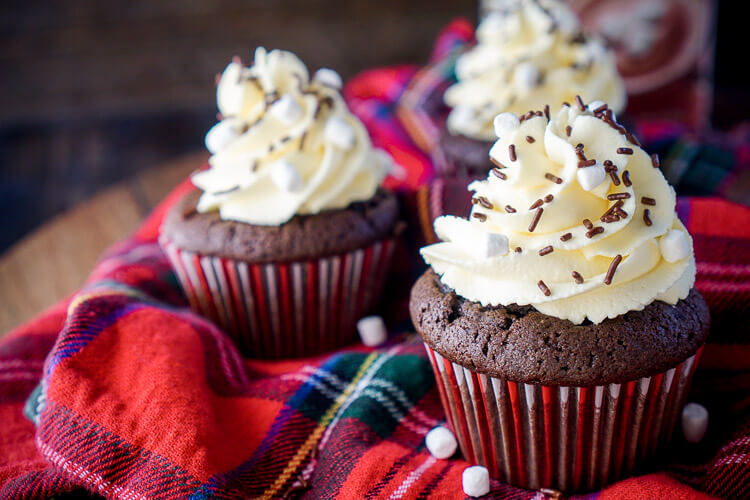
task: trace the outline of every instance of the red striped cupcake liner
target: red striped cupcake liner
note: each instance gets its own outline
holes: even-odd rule
[[[445,358],[425,344],[436,379],[441,401],[465,459],[470,462],[487,467],[492,477],[527,489],[552,488],[563,491],[582,491],[600,488],[632,473],[636,466],[654,456],[660,448],[668,442],[678,421],[701,350],[677,366],[659,374],[623,383],[581,387],[552,386],[520,383],[496,378],[472,371]]]
[[[394,239],[380,240],[369,246],[345,253],[305,261],[259,264],[202,254],[182,249],[162,234],[159,242],[171,263],[193,310],[214,322],[227,332],[245,355],[266,358],[279,358],[308,356],[336,349],[356,339],[356,322],[375,305],[381,294],[395,245]]]

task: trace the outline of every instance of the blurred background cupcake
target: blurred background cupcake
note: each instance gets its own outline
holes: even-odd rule
[[[321,69],[311,76],[303,63],[289,51],[256,49],[254,64],[246,68],[237,57],[216,80],[219,121],[206,135],[206,146],[212,154],[208,168],[190,177],[196,188],[171,209],[162,226],[160,243],[166,251],[193,309],[218,323],[233,338],[245,354],[258,357],[285,357],[315,354],[347,344],[355,337],[355,322],[377,302],[391,259],[398,219],[398,207],[395,195],[379,187],[393,161],[385,152],[373,148],[363,124],[350,113],[339,92],[342,82],[335,70]]]
[[[486,17],[476,30],[477,45],[457,58],[455,70],[457,82],[445,91],[444,100],[451,109],[434,155],[437,169],[446,175],[484,175],[490,167],[486,157],[494,139],[493,120],[497,114],[507,111],[522,115],[531,110],[543,110],[546,103],[572,102],[576,94],[588,102],[596,100],[606,101],[614,112],[618,113],[625,107],[626,95],[622,79],[618,75],[614,53],[607,48],[603,40],[585,34],[576,13],[565,3],[557,0],[519,0],[504,3]]]
[[[469,184],[473,206],[469,219],[451,216],[437,218],[434,227],[440,242],[421,249],[429,268],[412,289],[410,308],[414,325],[425,344],[448,420],[468,461],[486,466],[493,477],[529,489],[545,487],[568,491],[598,488],[641,468],[671,437],[709,329],[709,307],[694,287],[696,268],[691,238],[675,212],[675,193],[658,168],[658,157],[648,155],[633,136],[613,118],[606,105],[588,105],[577,99],[549,119],[541,112],[523,120],[510,113],[500,114],[501,136],[489,152],[495,166],[486,179]]]

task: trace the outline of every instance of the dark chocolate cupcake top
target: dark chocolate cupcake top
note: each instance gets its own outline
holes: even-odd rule
[[[531,306],[485,306],[465,299],[444,285],[432,270],[428,270],[417,282],[411,291],[410,310],[415,327],[424,341],[444,357],[470,369],[496,377],[520,382],[553,385],[581,386],[623,382],[663,372],[688,358],[702,345],[709,331],[709,310],[698,291],[691,290],[686,298],[672,305],[656,300],[640,311],[631,311],[612,319],[607,319],[598,324],[587,322],[580,325],[541,313]]]
[[[457,83],[446,90],[444,98],[447,105],[453,108],[447,119],[448,129],[454,134],[482,140],[493,140],[493,118],[500,112],[524,113],[529,110],[542,108],[546,103],[555,104],[565,101],[572,102],[577,93],[587,100],[600,99],[606,101],[617,113],[625,107],[626,96],[623,82],[617,71],[614,52],[608,49],[603,41],[583,34],[580,22],[571,7],[558,0],[521,0],[516,2],[508,2],[505,9],[490,14],[477,28],[477,45],[459,57],[456,63]]]
[[[218,82],[217,95],[220,121],[206,135],[206,144],[212,155],[209,161],[210,168],[192,176],[193,183],[203,191],[196,208],[201,213],[218,212],[219,218],[256,225],[277,226],[285,223],[296,215],[309,215],[347,207],[353,202],[368,200],[375,194],[393,160],[388,154],[373,147],[364,125],[349,110],[340,93],[341,78],[331,69],[320,69],[310,78],[307,67],[292,53],[281,50],[267,51],[259,46],[252,66],[246,68],[238,58],[228,65]]]
[[[647,154],[633,135],[620,125],[606,103],[585,103],[579,98],[571,105],[564,105],[554,115],[546,108],[520,116],[503,112],[494,119],[499,138],[490,151],[490,161],[495,165],[485,180],[473,181],[467,188],[474,192],[471,216],[467,219],[451,216],[440,217],[434,221],[435,232],[442,242],[423,248],[420,253],[444,283],[462,297],[485,306],[530,305],[543,314],[580,324],[587,320],[596,323],[641,309],[658,300],[672,305],[687,297],[695,279],[695,263],[690,235],[675,214],[675,194],[658,167],[658,157]]]
[[[378,240],[392,236],[397,228],[399,214],[396,196],[380,188],[368,201],[354,202],[344,209],[329,210],[313,215],[297,215],[284,224],[276,226],[251,225],[222,219],[215,210],[204,214],[195,211],[201,193],[196,190],[192,191],[176,204],[167,215],[161,227],[161,232],[181,248],[205,255],[211,255],[257,263],[296,261],[319,258],[347,252],[364,247]]]

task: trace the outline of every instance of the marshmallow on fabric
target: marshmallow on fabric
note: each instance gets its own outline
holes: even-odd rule
[[[452,456],[455,452],[457,448],[457,442],[453,433],[447,428],[442,426],[438,426],[429,431],[425,438],[425,444],[429,452],[435,457],[439,459],[446,459]]]
[[[269,166],[271,170],[271,177],[273,181],[282,191],[289,192],[295,192],[302,188],[303,181],[295,166],[285,160],[279,160]]]
[[[464,493],[469,496],[478,497],[485,495],[490,492],[490,482],[488,469],[482,466],[472,466],[467,468],[463,471],[462,478],[462,485]]]
[[[354,146],[355,140],[355,136],[354,131],[350,125],[343,119],[334,115],[326,123],[324,130],[324,136],[326,141],[341,149],[348,150]]]
[[[387,330],[382,317],[378,316],[368,316],[361,319],[357,322],[357,329],[363,344],[369,347],[377,346],[385,342],[387,338]]]
[[[681,416],[682,429],[686,440],[691,443],[698,443],[703,439],[706,433],[708,424],[709,414],[705,407],[697,403],[691,402],[683,408]]]
[[[334,70],[327,68],[321,68],[316,71],[312,79],[319,82],[322,84],[333,88],[339,90],[343,87],[343,82],[341,76]]]

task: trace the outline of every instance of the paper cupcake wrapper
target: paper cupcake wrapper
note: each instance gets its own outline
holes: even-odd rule
[[[655,455],[660,446],[668,441],[680,416],[700,351],[677,366],[659,374],[623,383],[583,387],[570,387],[527,384],[500,379],[472,371],[446,359],[425,344],[435,375],[440,396],[449,423],[455,434],[464,457],[467,461],[487,467],[492,477],[527,489],[552,488],[564,491],[594,490],[632,473],[637,464]]]
[[[373,307],[379,298],[396,243],[391,239],[381,240],[367,247],[324,258],[295,262],[260,264],[196,253],[180,248],[162,234],[159,241],[172,265],[193,310],[216,323],[230,335],[243,353],[248,356],[270,358],[308,356],[332,350],[351,342],[355,338],[356,322]]]

